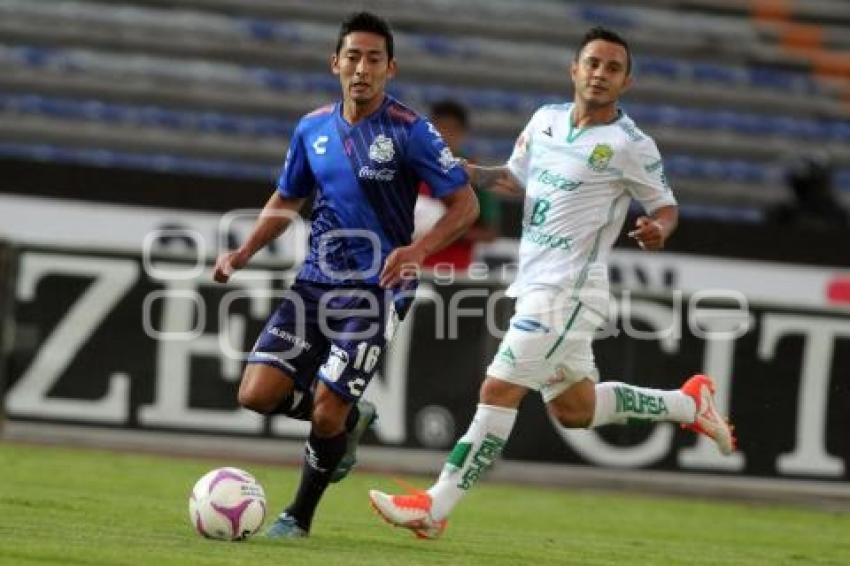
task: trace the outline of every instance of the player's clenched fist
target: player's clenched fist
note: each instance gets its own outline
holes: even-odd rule
[[[636,240],[641,248],[647,250],[659,250],[663,248],[666,237],[663,227],[660,221],[646,216],[642,216],[637,219],[634,230],[630,231],[628,235]]]
[[[222,283],[226,283],[235,271],[242,268],[246,263],[240,256],[239,251],[232,251],[220,255],[216,261],[213,275],[213,279],[217,282]]]
[[[383,269],[380,275],[380,285],[384,288],[389,288],[397,286],[403,279],[413,279],[418,277],[421,266],[424,260],[425,256],[415,245],[409,245],[396,249],[388,256]]]

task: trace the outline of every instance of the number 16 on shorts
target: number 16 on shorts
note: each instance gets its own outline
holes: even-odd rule
[[[381,357],[382,349],[381,345],[364,342],[344,344],[347,348],[336,344],[332,344],[326,363],[319,369],[320,377],[333,389],[347,398],[359,398],[362,394],[374,374]]]

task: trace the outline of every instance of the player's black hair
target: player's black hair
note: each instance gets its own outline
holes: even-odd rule
[[[620,45],[625,49],[627,56],[626,76],[631,73],[632,63],[631,51],[628,42],[621,36],[615,32],[607,28],[601,26],[597,26],[590,29],[586,32],[579,45],[575,53],[575,61],[578,62],[581,53],[585,46],[591,42],[597,40],[601,40]]]
[[[367,32],[376,34],[382,36],[385,40],[388,60],[392,60],[394,56],[394,43],[392,31],[387,21],[380,17],[370,12],[363,11],[350,14],[342,23],[339,32],[337,44],[335,53],[339,54],[345,37],[352,32]]]
[[[465,106],[455,100],[449,99],[445,99],[437,102],[432,105],[430,111],[430,117],[432,120],[443,117],[452,118],[456,120],[464,129],[468,129],[469,125],[469,114]]]

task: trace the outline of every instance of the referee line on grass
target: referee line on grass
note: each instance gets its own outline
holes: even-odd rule
[[[804,505],[842,512],[850,512],[850,485],[844,482],[745,477],[720,474],[617,469],[565,464],[558,464],[507,460],[499,462],[489,474],[489,481],[539,486],[623,492],[644,495],[667,495],[705,499]],[[300,465],[304,441],[275,438],[235,437],[168,432],[119,429],[87,426],[16,421],[3,422],[2,441],[9,442],[111,450],[224,460],[244,460],[267,464]],[[358,449],[358,469],[376,473],[422,475],[431,477],[440,471],[447,452],[393,447],[363,446]]]

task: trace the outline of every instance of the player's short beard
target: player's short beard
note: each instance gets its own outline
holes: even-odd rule
[[[369,88],[369,92],[362,92],[358,95],[355,96],[351,91],[351,85],[349,85],[349,100],[357,106],[366,106],[373,102],[377,96],[383,96],[383,89],[375,87],[374,82]]]
[[[375,96],[367,97],[369,98],[363,98],[362,96],[356,98],[350,97],[351,102],[358,106],[367,106],[374,100]]]

